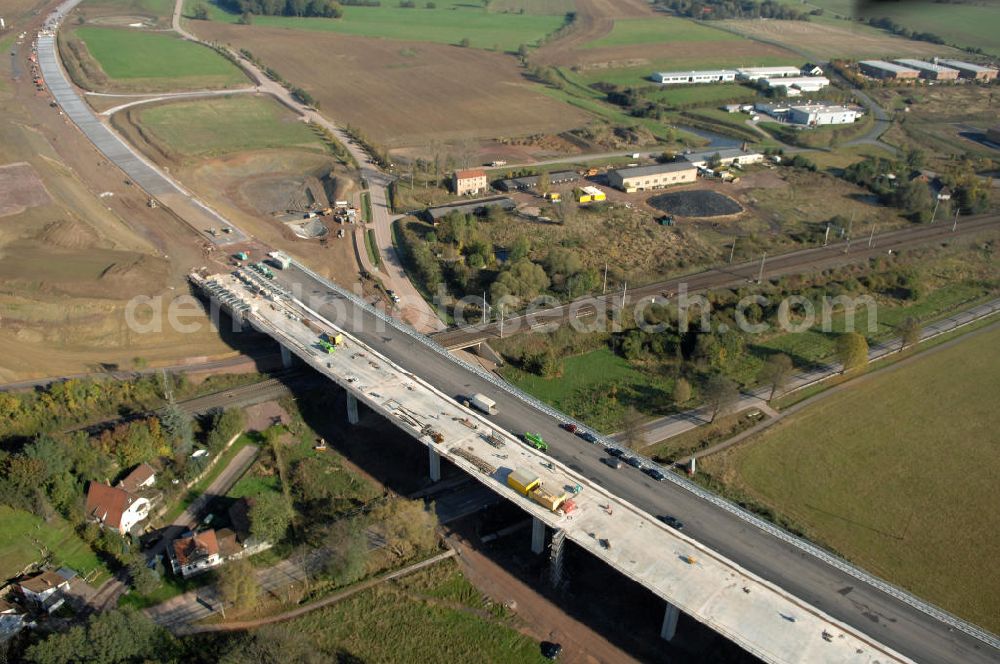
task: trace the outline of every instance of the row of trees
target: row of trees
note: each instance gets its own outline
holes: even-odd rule
[[[658,4],[678,15],[699,19],[728,19],[735,18],[742,19],[761,18],[787,20],[808,20],[808,13],[802,12],[792,6],[773,0],[659,0]],[[821,14],[822,10],[810,12],[811,14]]]
[[[288,16],[338,18],[342,16],[342,10],[339,3],[334,0],[220,0],[220,4],[227,9],[235,13],[244,14],[270,16]]]

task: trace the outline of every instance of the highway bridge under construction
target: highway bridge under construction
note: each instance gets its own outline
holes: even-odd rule
[[[377,317],[349,294],[330,284],[325,294],[318,291],[318,277],[293,265],[275,281],[244,268],[232,274],[210,275],[192,274],[192,282],[239,323],[271,336],[280,344],[290,365],[293,354],[347,392],[349,421],[357,422],[359,401],[394,423],[427,448],[430,478],[439,479],[442,456],[533,516],[532,551],[543,553],[549,530],[550,573],[560,576],[564,543],[567,539],[660,596],[666,603],[661,637],[672,639],[680,611],[688,614],[768,662],[901,662],[914,661],[868,633],[846,623],[689,536],[664,526],[651,513],[594,480],[577,462],[564,463],[521,442],[514,427],[504,427],[498,420],[462,406],[451,393],[446,393],[410,367],[403,366],[367,342],[376,326],[378,343],[413,359],[412,345],[391,334],[406,330],[393,321]],[[510,488],[508,479],[514,473],[535,475],[549,493],[571,496],[556,512]],[[361,326],[365,339],[329,319],[346,303],[363,312]],[[513,410],[519,400],[494,389],[491,395],[499,405],[499,411]],[[433,343],[413,336],[410,341],[432,349]],[[308,292],[297,277],[311,277]],[[576,439],[579,449],[594,449]],[[299,298],[309,292],[308,304]],[[670,485],[653,483],[654,489]]]
[[[905,661],[971,663],[1000,661],[1000,639],[911,595],[790,534],[668,471],[666,482],[655,482],[640,473],[612,471],[599,462],[604,450],[558,428],[569,419],[497,378],[450,355],[442,345],[468,346],[476,341],[460,337],[435,343],[296,262],[276,273],[269,300],[258,288],[227,275],[193,279],[237,317],[277,339],[289,362],[293,353],[348,391],[350,407],[360,401],[392,420],[427,446],[432,476],[442,456],[536,517],[532,543],[537,551],[546,546],[546,526],[554,531],[549,547],[556,568],[561,547],[567,538],[658,593],[667,602],[662,635],[672,636],[679,608],[765,660],[774,662]],[[135,152],[83,103],[60,64],[54,32],[65,15],[80,0],[66,0],[46,22],[51,32],[38,38],[39,62],[46,82],[59,105],[88,138],[135,183],[202,235],[209,226],[232,231],[212,241],[221,246],[248,236]],[[503,480],[517,466],[526,466],[550,489],[558,490],[562,483],[583,486],[570,513],[556,514],[508,488]],[[499,403],[499,412],[487,418],[461,408],[453,396],[483,393]],[[332,332],[342,327],[347,347],[329,354],[316,343],[317,333],[302,322],[303,317]],[[523,447],[512,434],[525,430],[542,433],[550,446],[547,457]],[[890,248],[873,237],[868,248],[843,247],[844,256],[828,256],[828,261],[845,261]],[[917,228],[906,231],[914,242],[945,241],[945,224],[931,224],[932,232]],[[684,535],[667,530],[649,516],[668,512],[682,516],[686,524]],[[959,223],[956,235],[982,230],[1000,220],[996,215],[975,224]],[[481,436],[487,430],[504,441],[501,452]],[[705,283],[688,285],[691,291],[718,285],[707,277]],[[633,297],[655,297],[658,291],[630,291]],[[443,438],[440,444],[423,432],[426,425]]]

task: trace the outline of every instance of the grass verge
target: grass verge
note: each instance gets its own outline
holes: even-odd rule
[[[95,586],[99,585],[110,575],[95,553],[74,531],[70,523],[57,516],[45,521],[26,511],[14,509],[5,505],[0,505],[0,524],[3,534],[0,544],[0,578],[7,579],[14,577],[33,562],[40,562],[49,557],[57,565],[69,567],[90,580]]]
[[[374,267],[378,267],[381,263],[380,254],[375,236],[374,229],[368,229],[365,234],[365,244],[369,259]]]

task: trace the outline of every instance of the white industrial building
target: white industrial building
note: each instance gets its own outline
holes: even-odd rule
[[[782,66],[775,66],[771,67],[755,67],[741,68],[737,70],[737,77],[743,80],[756,80],[764,78],[799,77],[802,72],[798,67]]]
[[[793,77],[769,78],[760,79],[766,84],[768,88],[773,88],[779,86],[784,86],[789,92],[794,89],[799,93],[792,93],[791,96],[795,96],[800,93],[805,92],[816,92],[829,85],[830,82],[828,78],[821,76],[797,76]]]
[[[722,82],[731,82],[736,81],[737,71],[733,70],[705,70],[701,71],[673,72],[657,72],[651,75],[651,79],[655,82],[665,85],[680,84],[688,84]]]
[[[722,165],[730,165],[734,163],[742,166],[762,162],[764,158],[763,153],[746,151],[739,148],[728,148],[730,149],[709,150],[705,150],[684,154],[683,159],[689,162],[696,167],[702,168],[706,166],[708,162],[717,156]]]
[[[846,106],[823,104],[804,104],[791,106],[788,111],[788,119],[791,123],[808,126],[813,126],[843,124],[849,124],[855,122],[859,115],[857,110]]]

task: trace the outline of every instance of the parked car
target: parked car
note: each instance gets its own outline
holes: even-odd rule
[[[598,437],[592,432],[588,431],[584,431],[579,434],[582,439],[589,443],[594,443],[598,442]]]
[[[633,467],[638,468],[642,468],[642,464],[641,460],[637,457],[629,456],[623,456],[622,458],[624,462]]]
[[[612,457],[606,457],[601,459],[601,461],[613,469],[620,469],[622,466],[622,462],[618,458]]]
[[[656,518],[662,522],[672,528],[679,530],[683,529],[683,523],[675,517],[668,515],[661,515]]]
[[[576,433],[578,426],[574,423],[567,422],[560,424],[562,428],[571,433]]]
[[[620,449],[611,447],[607,447],[605,451],[612,457],[621,457],[625,456],[625,452]]]
[[[658,469],[650,467],[648,468],[644,468],[643,471],[652,478],[658,481],[663,481],[666,479],[666,475]]]

